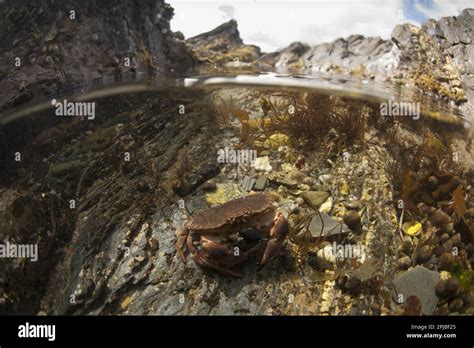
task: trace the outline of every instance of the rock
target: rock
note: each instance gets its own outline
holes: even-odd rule
[[[420,265],[429,261],[432,255],[432,247],[428,245],[425,245],[420,248],[417,258],[417,261]]]
[[[444,252],[446,253],[442,254],[438,261],[438,269],[441,271],[451,271],[455,261],[455,258],[452,253],[448,252]]]
[[[453,296],[457,295],[460,289],[459,281],[456,278],[452,277],[446,281],[445,288],[445,296]]]
[[[345,284],[345,287],[349,293],[353,294],[357,294],[361,292],[362,284],[361,280],[356,277],[353,276],[348,278]]]
[[[440,238],[440,243],[443,243],[447,241],[448,239],[449,241],[450,235],[447,233],[443,233]]]
[[[355,231],[360,231],[361,227],[362,227],[361,222],[361,218],[357,211],[353,210],[348,210],[345,214],[343,218],[344,223],[352,230]]]
[[[453,245],[454,246],[459,247],[459,246],[461,242],[461,235],[460,233],[456,233],[458,234],[454,234],[451,238],[451,241]]]
[[[34,64],[21,67],[27,69],[28,79],[25,91],[30,95],[29,101],[53,95],[77,87],[105,75],[112,75],[116,72],[125,72],[129,69],[122,65],[111,65],[113,55],[121,57],[133,57],[133,62],[140,71],[159,71],[165,73],[171,70],[183,72],[195,66],[198,61],[190,49],[182,42],[176,39],[170,30],[170,21],[173,16],[173,9],[163,2],[146,0],[138,6],[132,6],[116,0],[107,3],[97,2],[80,10],[80,22],[88,22],[88,25],[75,27],[74,36],[81,38],[76,45],[71,45],[70,29],[63,20],[66,16],[58,16],[58,13],[66,14],[75,6],[74,2],[53,4],[45,0],[40,0],[37,4],[45,9],[40,15],[32,10],[29,20],[30,27],[15,23],[15,19],[22,13],[30,13],[26,4],[16,3],[6,4],[0,8],[0,16],[4,19],[0,25],[0,31],[11,38],[2,48],[2,56],[28,57],[31,52],[40,52],[45,46],[45,52],[54,53],[54,57],[50,54],[45,57],[45,65]],[[20,102],[21,94],[18,87],[23,79],[17,71],[11,70],[0,85],[3,92],[0,97],[0,110]],[[31,26],[37,28],[38,35],[43,37],[32,40],[30,30]],[[77,52],[87,52],[89,58],[85,61]],[[101,44],[89,39],[95,35],[99,36]],[[14,41],[25,43],[15,47]],[[56,56],[60,53],[60,59]]]
[[[445,227],[447,224],[451,222],[451,218],[444,212],[440,209],[437,209],[432,218],[432,222],[436,227],[441,228]]]
[[[253,178],[248,176],[245,176],[243,182],[241,186],[242,190],[248,192],[252,191],[256,182],[257,181]]]
[[[206,181],[200,186],[201,190],[208,192],[213,191],[215,191],[217,188],[217,186],[215,182],[213,181]]]
[[[321,217],[315,216],[311,221],[308,228],[313,238],[325,237],[327,239],[331,239],[328,237],[337,237],[340,233],[345,234],[350,232],[349,228],[344,224],[331,218],[330,216],[324,213],[320,213]]]
[[[268,176],[266,175],[265,175],[258,177],[258,178],[255,183],[254,190],[258,191],[262,191],[264,190],[266,186],[268,181]]]
[[[450,312],[457,312],[461,310],[464,305],[463,301],[461,298],[457,298],[450,302],[448,307]]]
[[[349,210],[354,210],[359,211],[361,208],[361,203],[359,201],[355,200],[350,200],[346,202],[345,201],[344,206]]]
[[[301,197],[297,197],[295,201],[298,206],[301,207],[305,202],[303,198]]]
[[[301,194],[301,196],[309,206],[316,210],[330,197],[330,193],[323,191],[306,191]]]
[[[411,258],[407,256],[402,256],[398,261],[398,269],[403,270],[407,270],[411,265]]]
[[[417,296],[420,300],[423,314],[430,315],[434,312],[438,301],[435,290],[436,285],[438,282],[440,277],[438,272],[430,271],[421,266],[417,266],[401,274],[394,279],[394,284],[397,291],[397,295],[402,295],[405,300],[413,295]]]
[[[186,40],[186,45],[191,48],[200,60],[223,66],[228,66],[238,68],[242,66],[246,66],[259,58],[261,54],[260,49],[256,46],[244,44],[240,36],[238,29],[238,23],[233,19],[225,23],[208,32],[200,34]]]
[[[431,190],[434,191],[437,189],[439,184],[438,179],[436,176],[430,176],[428,179],[428,185]]]
[[[332,208],[332,198],[330,197],[320,206],[319,211],[322,213],[326,213],[326,214],[330,212]]]
[[[256,158],[253,164],[253,167],[256,169],[254,170],[268,172],[272,171],[272,167],[270,164],[270,160],[268,156],[263,156],[265,157],[260,157]]]
[[[413,252],[413,247],[414,249],[413,243],[410,237],[406,236],[405,236],[402,241],[400,248],[400,252],[401,251],[406,255],[411,255]]]
[[[442,280],[438,282],[435,288],[435,291],[438,297],[442,298],[446,296],[446,281],[444,280]]]

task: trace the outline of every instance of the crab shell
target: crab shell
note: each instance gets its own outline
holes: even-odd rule
[[[236,199],[212,208],[207,209],[196,214],[186,225],[187,229],[197,232],[201,231],[212,232],[214,229],[216,233],[221,231],[221,229],[227,225],[231,225],[244,223],[250,218],[266,211],[272,208],[272,204],[276,201],[276,197],[269,194],[253,194]]]

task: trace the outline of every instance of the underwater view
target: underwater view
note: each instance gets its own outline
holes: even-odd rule
[[[450,7],[438,17],[420,18],[406,0],[377,5],[391,12],[390,28],[365,32],[365,26],[355,25],[329,33],[301,23],[301,36],[279,35],[272,23],[257,29],[244,14],[250,12],[279,16],[289,2],[205,2],[190,20],[195,3],[183,1],[21,1],[0,0],[0,315],[167,315],[452,316],[474,315],[474,9]],[[332,13],[334,22],[342,15],[323,2],[295,2],[293,16],[312,11]],[[200,11],[210,14],[207,25]]]

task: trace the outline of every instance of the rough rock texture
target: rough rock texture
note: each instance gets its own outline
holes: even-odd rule
[[[459,103],[474,99],[474,50],[473,43],[474,9],[465,9],[459,16],[442,18],[438,21],[432,19],[423,24],[422,28],[409,24],[397,25],[393,30],[391,40],[384,40],[374,37],[365,37],[361,35],[352,35],[347,38],[340,38],[332,42],[319,44],[311,47],[301,43],[294,43],[280,51],[263,55],[259,60],[260,67],[266,69],[274,69],[278,71],[310,74],[327,73],[338,73],[375,78],[384,78],[389,77],[402,83],[411,83],[423,90]]]
[[[392,70],[396,65],[397,61],[397,51],[391,42],[374,37],[365,37],[361,35],[351,35],[346,39],[340,38],[332,42],[319,44],[310,48],[302,43],[293,43],[288,47],[276,53],[272,53],[263,57],[261,61],[266,62],[270,61],[276,69],[282,70],[289,69],[287,70],[303,69],[305,73],[346,72],[353,73],[366,72],[371,73],[386,74]]]
[[[474,47],[473,43],[474,33],[474,9],[465,9],[458,17],[443,17],[439,21],[429,20],[420,28],[409,24],[397,25],[392,32],[392,40],[401,50],[399,68],[402,73],[402,78],[412,79],[417,86],[424,90],[433,92],[441,96],[457,102],[465,102],[468,96],[472,102],[474,95]]]
[[[0,3],[0,88],[2,92],[0,99],[0,111],[29,101],[36,96],[46,96],[70,89],[104,75],[112,74],[118,77],[127,72],[138,70],[158,71],[163,73],[171,70],[182,71],[193,66],[196,61],[192,53],[170,30],[169,22],[173,15],[173,9],[162,0],[128,1],[113,0],[109,1],[90,1],[86,4],[76,0],[58,1],[41,0],[30,3],[8,1]]]
[[[223,65],[239,67],[239,65],[254,62],[261,56],[260,48],[256,46],[244,44],[240,36],[237,23],[234,19],[227,22],[210,31],[188,39],[186,40],[186,44],[191,48],[202,61]]]

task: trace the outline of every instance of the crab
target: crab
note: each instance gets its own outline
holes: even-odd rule
[[[223,274],[238,277],[243,276],[232,268],[248,259],[251,255],[263,250],[263,255],[259,263],[261,268],[278,255],[281,249],[289,230],[288,223],[283,214],[274,205],[275,197],[269,194],[253,194],[235,199],[223,204],[207,209],[196,214],[187,223],[179,235],[176,245],[176,250],[183,263],[186,263],[186,254],[190,253],[195,263],[201,267],[213,269]],[[245,251],[232,244],[232,237],[248,230],[256,231],[264,237],[258,239]]]

